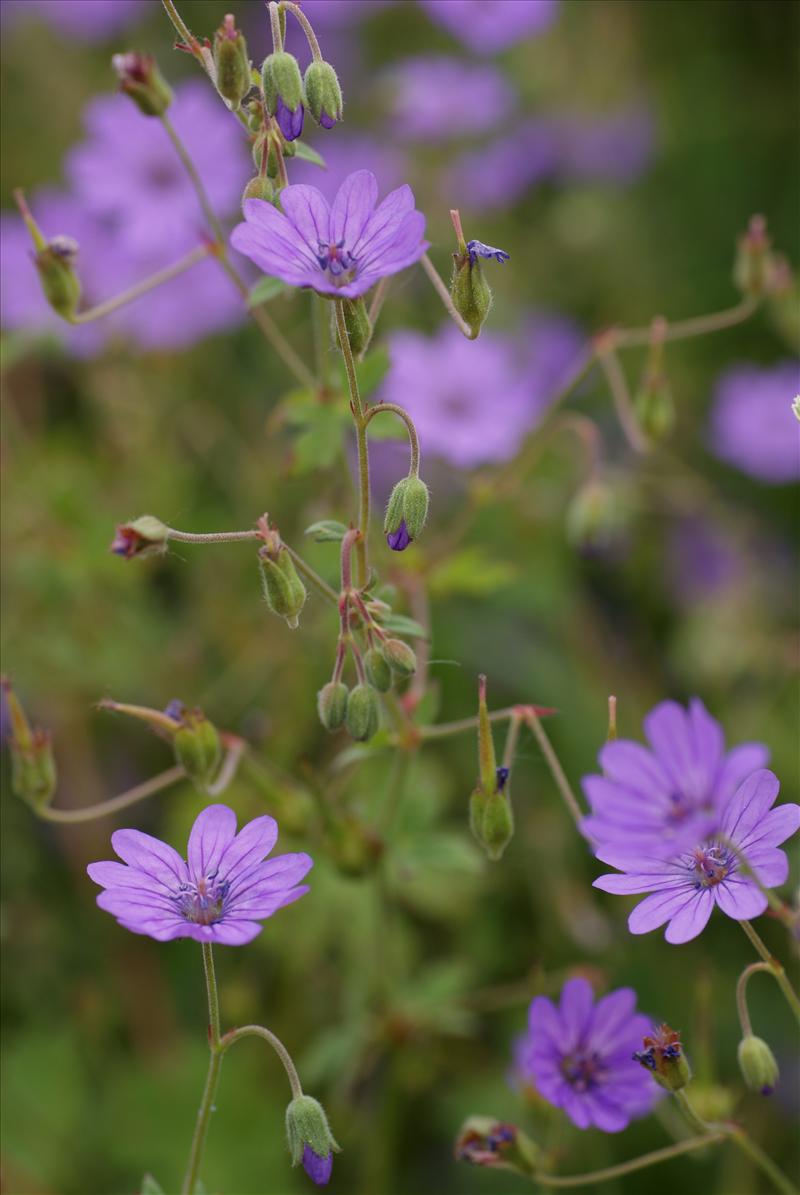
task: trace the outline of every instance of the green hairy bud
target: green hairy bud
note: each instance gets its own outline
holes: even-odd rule
[[[307,68],[304,81],[307,106],[314,120],[326,128],[331,128],[342,119],[342,92],[336,73],[332,65],[324,61],[312,61]]]
[[[318,1101],[304,1094],[293,1099],[287,1107],[286,1116],[286,1127],[288,1144],[293,1166],[297,1166],[303,1159],[304,1151],[307,1145],[321,1159],[327,1159],[332,1152],[337,1152],[341,1149],[332,1135],[324,1109]]]
[[[75,239],[65,236],[57,236],[51,239],[46,238],[29,209],[22,190],[15,190],[14,197],[35,249],[34,261],[39,274],[44,294],[51,307],[63,318],[71,323],[76,313],[81,293],[81,284],[74,266],[79,247]]]
[[[222,756],[222,748],[218,732],[215,727],[199,709],[191,710],[184,709],[181,713],[180,724],[174,735],[173,742],[176,760],[185,770],[198,788],[204,790],[213,782],[218,773]]]
[[[397,531],[404,519],[409,536],[412,540],[417,539],[424,527],[427,518],[429,503],[429,491],[427,486],[418,476],[407,476],[396,483],[388,501],[384,522],[384,533],[388,535]]]
[[[383,654],[376,648],[372,648],[365,654],[364,663],[366,675],[370,685],[380,692],[387,692],[392,686],[392,674],[390,666]]]
[[[241,32],[235,28],[234,16],[227,14],[215,35],[214,46],[214,57],[218,92],[236,109],[251,87],[250,67],[245,39]]]
[[[400,639],[390,638],[384,641],[382,647],[383,656],[392,671],[402,676],[411,676],[417,669],[417,660],[413,649]]]
[[[478,826],[478,840],[484,848],[490,860],[498,861],[512,838],[514,831],[514,822],[513,813],[507,791],[502,792],[495,790],[486,796]]]
[[[297,60],[292,54],[283,51],[270,54],[264,61],[262,68],[262,79],[267,110],[271,116],[276,114],[279,96],[287,108],[293,113],[303,101],[303,82]]]
[[[320,720],[325,729],[331,732],[338,730],[344,725],[348,700],[349,691],[347,685],[342,682],[331,681],[320,690],[317,696],[317,707]]]
[[[370,342],[372,335],[372,327],[363,298],[342,300],[346,328],[351,349],[354,355],[359,356],[365,352]]]
[[[299,616],[307,597],[306,589],[296,570],[290,554],[283,544],[277,547],[272,544],[259,549],[259,560],[261,566],[264,596],[271,611],[285,619],[290,628],[295,629],[299,624]]]
[[[372,687],[366,684],[358,684],[350,691],[347,702],[345,722],[348,733],[355,741],[367,741],[373,737],[377,731],[379,724],[379,709],[377,693]]]
[[[242,196],[242,204],[249,199],[259,199],[268,202],[272,202],[275,194],[274,188],[268,176],[256,176],[249,181],[244,190]]]
[[[50,804],[55,793],[57,778],[50,733],[40,728],[31,728],[24,710],[9,681],[3,678],[2,687],[10,722],[8,741],[11,754],[11,784],[12,792],[35,808],[45,808]]]
[[[145,116],[161,117],[172,104],[173,92],[161,74],[152,56],[130,52],[112,56],[112,65],[118,77],[121,91],[129,96]]]
[[[492,301],[492,292],[484,276],[480,261],[474,260],[469,253],[454,254],[454,266],[450,294],[456,310],[469,327],[471,339],[476,339],[491,307]]]
[[[779,1070],[777,1062],[769,1045],[761,1038],[751,1034],[741,1040],[738,1047],[738,1059],[740,1070],[749,1089],[764,1095],[771,1095],[779,1081]]]

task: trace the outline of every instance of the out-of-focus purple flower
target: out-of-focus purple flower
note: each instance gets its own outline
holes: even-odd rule
[[[784,361],[770,368],[761,368],[754,365],[737,365],[723,373],[716,385],[710,425],[710,445],[715,455],[761,481],[774,484],[788,483],[800,477],[800,425],[792,410],[792,400],[800,391],[800,362]]]
[[[463,469],[512,459],[526,435],[535,425],[580,350],[581,340],[573,324],[559,317],[541,315],[529,321],[524,339],[497,333],[485,333],[476,341],[468,342],[452,324],[444,324],[433,338],[411,331],[395,332],[390,341],[391,367],[380,389],[380,400],[398,403],[409,411],[416,424],[424,453],[440,457]]]
[[[743,557],[729,537],[709,520],[693,518],[677,521],[668,538],[664,569],[666,582],[679,602],[690,607],[701,601],[713,599],[723,591],[738,583],[743,577],[745,569]]]
[[[598,757],[603,774],[585,777],[582,784],[592,812],[583,821],[582,830],[597,848],[594,853],[613,851],[616,856],[627,852],[632,858],[659,856],[663,859],[679,853],[718,828],[721,812],[744,779],[765,765],[769,757],[768,749],[761,743],[744,743],[726,753],[723,728],[707,711],[701,700],[694,698],[687,710],[674,701],[661,702],[645,717],[644,726],[650,749],[637,742],[621,739],[605,744]]]
[[[494,259],[501,264],[510,258],[510,254],[505,251],[485,244],[477,240],[473,239],[467,243],[467,250],[471,261],[474,263],[478,257],[486,259]]]
[[[311,185],[290,185],[281,192],[282,213],[265,201],[253,199],[244,202],[245,222],[235,227],[231,239],[232,246],[255,262],[266,273],[294,286],[310,287],[323,294],[353,298],[366,293],[381,277],[393,274],[418,261],[428,246],[423,239],[426,218],[414,208],[414,195],[406,184],[391,192],[377,207],[378,183],[371,171],[360,170],[347,177],[330,206],[320,191]]]
[[[522,1080],[531,1083],[544,1099],[563,1110],[578,1128],[585,1129],[594,1126],[606,1132],[619,1132],[633,1120],[648,1115],[659,1097],[659,1090],[647,1073],[631,1059],[651,1025],[650,1019],[636,1011],[636,993],[630,988],[618,989],[594,1003],[591,985],[584,978],[575,978],[564,984],[558,1008],[548,997],[536,997],[530,1005],[528,1033],[515,1044],[515,1068]]]
[[[403,551],[409,546],[412,541],[408,531],[405,519],[402,519],[399,526],[395,531],[388,533],[386,537],[388,546],[395,551]]]
[[[303,1149],[302,1163],[304,1170],[316,1185],[326,1185],[329,1181],[331,1176],[333,1163],[333,1151],[329,1152],[326,1157],[321,1157],[307,1144]]]
[[[554,124],[558,147],[557,173],[566,180],[597,180],[605,182],[628,184],[640,177],[652,159],[655,137],[655,132],[652,114],[646,106],[638,105],[624,108],[609,114],[590,117],[577,116],[555,117]]]
[[[623,895],[650,893],[631,913],[627,923],[631,934],[647,933],[667,923],[665,939],[672,944],[681,944],[698,936],[706,926],[715,905],[734,920],[747,920],[763,913],[769,904],[766,897],[751,877],[743,871],[737,851],[744,855],[750,868],[764,887],[773,888],[785,882],[788,874],[788,858],[779,847],[800,828],[800,805],[786,804],[773,809],[780,785],[774,773],[761,769],[748,776],[728,802],[719,821],[717,833],[698,841],[694,847],[668,860],[643,852],[635,861],[626,850],[622,856],[610,848],[597,853],[600,859],[626,874],[606,874],[594,881],[594,886],[606,892]]]
[[[492,66],[471,64],[448,56],[411,57],[391,68],[386,78],[392,93],[391,127],[394,135],[405,140],[444,140],[490,131],[506,121],[515,106],[515,94],[502,74]]]
[[[531,188],[553,175],[558,159],[557,132],[547,119],[534,118],[519,125],[513,132],[505,134],[479,149],[471,149],[459,157],[447,172],[445,189],[447,193],[463,197],[463,206],[468,209],[485,211],[506,207],[515,202]]]
[[[90,213],[116,223],[120,248],[139,254],[162,253],[162,264],[194,246],[207,228],[190,181],[160,121],[144,118],[126,96],[100,96],[88,104],[85,121],[89,136],[69,153],[66,171],[76,193]],[[176,88],[169,116],[203,179],[212,206],[222,218],[236,210],[250,169],[247,153],[234,122],[210,89],[199,80],[190,80]]]
[[[324,170],[310,162],[296,157],[287,162],[291,183],[309,183],[319,189],[328,201],[332,202],[338,189],[349,175],[360,169],[368,169],[376,176],[380,193],[385,193],[399,186],[407,175],[407,155],[396,146],[384,140],[380,141],[368,134],[352,135],[340,130],[334,139],[326,139],[322,148],[326,166]]]
[[[492,0],[491,4],[482,0],[420,0],[421,4],[432,18],[451,32],[472,50],[486,54],[498,52],[519,41],[545,31],[556,19],[559,0]]]
[[[3,20],[16,21],[33,17],[44,19],[60,32],[84,41],[102,41],[146,14],[149,7],[145,0],[3,0],[1,6]]]
[[[98,906],[114,915],[126,929],[164,941],[188,936],[198,941],[231,945],[247,944],[263,930],[260,922],[306,893],[309,887],[299,884],[314,863],[305,853],[287,854],[263,861],[277,841],[278,825],[270,816],[261,816],[246,824],[237,835],[235,812],[221,803],[204,808],[195,821],[188,841],[188,864],[171,846],[134,828],[115,831],[111,839],[114,851],[125,863],[109,861],[93,863],[86,868],[90,877],[104,889],[97,897]]]

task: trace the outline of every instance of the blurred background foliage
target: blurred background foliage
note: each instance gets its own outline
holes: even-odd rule
[[[224,1022],[265,1021],[294,1052],[306,1088],[324,1099],[340,1144],[331,1190],[378,1195],[524,1191],[522,1179],[457,1166],[449,1145],[467,1113],[491,1113],[528,1126],[554,1150],[563,1173],[607,1164],[666,1143],[664,1127],[653,1117],[616,1138],[574,1129],[559,1112],[526,1099],[509,1085],[510,1047],[536,991],[556,992],[567,973],[585,972],[600,990],[631,983],[643,1009],[681,1029],[709,1110],[721,1084],[754,1136],[790,1171],[798,1087],[789,1020],[770,983],[752,984],[753,1023],[767,1027],[786,1074],[774,1100],[745,1095],[736,1067],[735,980],[751,951],[735,924],[717,916],[702,937],[680,949],[626,932],[627,902],[591,890],[598,867],[575,832],[534,743],[524,734],[513,781],[518,831],[501,864],[488,864],[470,840],[465,813],[477,766],[472,735],[428,744],[413,760],[380,867],[352,834],[364,823],[379,838],[397,762],[383,744],[348,754],[318,726],[313,696],[331,672],[336,616],[312,596],[296,633],[264,609],[252,547],[177,545],[166,557],[128,565],[106,552],[114,524],[146,511],[193,531],[250,526],[266,508],[294,546],[314,519],[352,517],[348,432],[332,423],[337,451],[298,468],[298,431],[283,404],[295,383],[248,323],[180,351],[141,352],[119,343],[91,359],[74,359],[52,338],[14,331],[3,337],[3,663],[38,722],[53,728],[60,779],[58,805],[95,803],[170,764],[167,748],[139,727],[94,708],[103,696],[162,707],[176,695],[253,743],[252,756],[225,797],[243,820],[268,810],[280,819],[282,849],[309,849],[316,860],[310,895],[275,918],[249,949],[217,952]],[[377,565],[405,612],[419,618],[429,586],[432,648],[430,715],[446,721],[475,713],[477,672],[488,671],[492,706],[535,700],[560,710],[547,727],[572,780],[590,771],[606,732],[606,695],[618,695],[621,735],[639,737],[642,715],[661,698],[701,696],[733,742],[767,741],[786,799],[797,799],[797,655],[791,546],[798,512],[796,491],[755,481],[709,455],[707,421],[715,378],[733,361],[770,365],[789,353],[767,311],[739,327],[670,348],[667,361],[679,419],[669,447],[632,461],[597,370],[570,402],[597,421],[631,506],[623,533],[606,552],[578,553],[565,534],[564,513],[581,479],[581,457],[570,437],[555,438],[509,488],[502,467],[469,474],[432,462],[433,514],[426,538],[403,557],[388,558],[375,535]],[[529,307],[557,310],[591,331],[615,322],[642,325],[656,312],[677,318],[731,306],[734,239],[755,210],[766,214],[774,241],[797,264],[797,6],[773,0],[566,0],[552,29],[496,57],[530,114],[559,107],[592,115],[632,100],[647,104],[654,126],[651,161],[630,185],[548,180],[484,217],[467,194],[441,194],[441,146],[414,146],[408,171],[442,272],[452,249],[447,207],[460,205],[469,233],[510,250],[511,262],[491,277],[497,298],[487,328],[516,328]],[[3,802],[4,1187],[20,1195],[135,1191],[145,1169],[174,1191],[185,1159],[207,1059],[200,953],[191,941],[163,945],[127,934],[96,907],[85,863],[108,855],[109,822],[47,827],[7,794]],[[195,64],[170,50],[171,31],[156,2],[136,26],[99,43],[71,40],[43,21],[12,23],[3,32],[3,205],[14,187],[56,183],[90,96],[111,89],[109,53],[131,47],[155,52],[168,78],[188,78]],[[253,1042],[227,1059],[203,1173],[208,1191],[287,1195],[308,1183],[290,1170],[281,1128],[287,1094],[277,1061]],[[464,48],[409,1],[364,11],[337,36],[358,45],[358,62],[344,74],[348,122],[391,139],[372,100],[382,69],[423,50],[464,55]],[[729,1150],[717,1150],[616,1182],[615,1191],[747,1194],[766,1188]],[[676,531],[708,519],[740,563],[726,584],[687,587]],[[438,328],[444,314],[420,270],[394,280],[378,331]],[[181,846],[200,805],[187,784],[119,818]],[[308,355],[309,300],[298,293],[269,306],[296,348]],[[187,0],[181,9],[192,29],[211,34],[228,0]],[[259,3],[236,5],[257,61],[267,50],[267,22]],[[308,545],[307,558],[333,582],[336,545]],[[785,954],[782,930],[763,918],[763,937]],[[503,419],[503,394],[485,394]],[[642,354],[625,354],[635,379]]]

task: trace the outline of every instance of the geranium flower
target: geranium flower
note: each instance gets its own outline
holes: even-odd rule
[[[547,997],[536,997],[530,1005],[528,1033],[517,1042],[515,1052],[516,1069],[521,1078],[532,1083],[543,1098],[563,1110],[578,1128],[585,1129],[594,1126],[606,1132],[620,1132],[632,1120],[648,1114],[659,1097],[659,1091],[647,1073],[632,1061],[633,1054],[651,1027],[651,1020],[636,1011],[636,993],[630,988],[618,989],[594,1003],[592,988],[586,979],[574,978],[564,985],[558,1007]]]
[[[767,897],[742,867],[739,851],[764,887],[773,888],[785,882],[788,874],[788,858],[778,847],[800,827],[800,805],[788,804],[772,809],[779,790],[778,778],[763,768],[747,777],[727,804],[721,818],[717,835],[700,840],[694,847],[668,861],[643,854],[634,865],[628,856],[619,857],[613,850],[597,851],[598,859],[627,873],[604,875],[594,881],[594,886],[610,893],[625,894],[651,893],[631,913],[627,924],[632,934],[647,933],[668,922],[664,938],[672,944],[683,944],[702,933],[715,905],[734,920],[747,920],[764,912],[768,904]]]
[[[298,885],[314,863],[305,853],[287,854],[263,861],[277,841],[278,827],[272,816],[261,816],[247,823],[237,835],[235,812],[221,803],[204,808],[195,821],[188,842],[188,863],[167,843],[135,829],[117,830],[110,839],[115,852],[124,862],[106,861],[89,864],[88,875],[105,890],[96,897],[99,906],[112,914],[124,928],[165,942],[187,936],[201,942],[235,945],[247,944],[261,932],[260,922],[309,891],[307,885]]]
[[[372,172],[362,169],[346,177],[330,207],[318,188],[306,184],[291,185],[280,191],[281,212],[270,203],[253,198],[244,202],[245,221],[234,229],[230,243],[267,273],[297,287],[311,287],[321,294],[352,298],[364,294],[382,277],[396,273],[420,259],[428,245],[423,239],[426,218],[414,208],[414,195],[406,184],[391,192],[376,209],[378,182]]]
[[[618,855],[673,857],[717,829],[722,809],[744,779],[768,762],[768,749],[761,743],[745,743],[726,753],[723,729],[696,697],[689,704],[688,711],[674,701],[661,702],[645,717],[644,727],[651,749],[633,741],[619,740],[605,744],[598,757],[603,774],[584,777],[583,787],[592,811],[582,822],[582,830],[593,843]]]
[[[742,364],[731,367],[721,375],[716,386],[710,424],[710,446],[716,456],[762,482],[770,484],[788,484],[800,478],[800,426],[792,411],[791,402],[800,390],[800,364],[795,360],[786,360],[767,368]]]

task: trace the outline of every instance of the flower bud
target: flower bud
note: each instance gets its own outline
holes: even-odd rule
[[[507,794],[497,789],[486,797],[478,827],[477,839],[484,848],[490,860],[498,861],[512,838],[514,831],[513,811]]]
[[[633,1059],[652,1072],[653,1078],[663,1087],[671,1091],[677,1091],[686,1086],[691,1080],[691,1070],[683,1052],[679,1033],[673,1030],[665,1023],[654,1029],[652,1035],[643,1037],[644,1050],[633,1053]]]
[[[367,741],[373,737],[377,731],[379,724],[379,707],[377,693],[369,684],[357,684],[349,693],[346,710],[345,723],[348,732],[355,741]]]
[[[576,547],[586,550],[595,550],[607,547],[613,539],[618,526],[618,519],[613,492],[607,482],[594,477],[584,484],[575,495],[569,505],[566,516],[566,526],[568,538]]]
[[[332,65],[324,61],[312,61],[307,68],[304,81],[307,106],[314,120],[324,128],[329,129],[342,119],[342,92],[336,73]]]
[[[387,537],[387,543],[393,550],[402,551],[420,534],[424,527],[428,512],[429,494],[426,484],[417,476],[410,475],[400,480],[394,487],[388,502],[384,522],[384,531]]]
[[[388,692],[392,685],[392,674],[390,666],[383,654],[376,648],[370,648],[364,656],[364,666],[368,682],[374,688],[380,692]]]
[[[332,733],[344,726],[349,691],[345,683],[332,681],[326,684],[319,692],[317,696],[317,707],[320,720],[324,728]]]
[[[469,252],[454,254],[454,267],[451,282],[450,295],[456,310],[469,327],[471,339],[476,339],[491,307],[492,301],[492,292],[484,276],[479,260]]]
[[[740,1070],[749,1089],[765,1096],[773,1093],[779,1078],[779,1070],[777,1062],[769,1045],[761,1038],[750,1034],[741,1040],[738,1047],[738,1059]]]
[[[11,791],[36,809],[46,808],[51,802],[58,784],[50,733],[42,728],[31,728],[24,710],[9,681],[3,677],[2,688],[11,724],[8,742],[11,753]]]
[[[219,735],[215,727],[199,709],[188,710],[179,706],[179,725],[174,734],[173,743],[176,759],[199,789],[204,790],[215,780],[221,763],[222,751]]]
[[[242,99],[249,91],[251,86],[250,65],[244,36],[235,26],[234,15],[226,14],[222,24],[215,34],[214,43],[214,58],[218,91],[234,108],[238,108]]]
[[[171,89],[161,74],[152,56],[132,52],[128,52],[112,56],[112,65],[119,79],[121,91],[130,96],[144,115],[154,117],[162,116],[170,106],[173,96]]]
[[[355,356],[360,356],[366,351],[372,336],[372,327],[363,297],[353,299],[346,299],[342,300],[346,328],[352,352]]]
[[[767,290],[773,267],[773,256],[765,218],[760,215],[754,215],[750,220],[747,231],[738,238],[736,259],[734,265],[734,282],[741,293],[750,298],[760,298]]]
[[[274,541],[259,549],[259,560],[261,565],[264,596],[271,611],[284,618],[291,629],[295,629],[299,624],[299,616],[307,596],[306,589],[295,568],[291,555],[284,545],[278,542],[276,547]]]
[[[289,1149],[294,1167],[301,1163],[309,1177],[318,1185],[326,1185],[330,1178],[333,1160],[333,1152],[338,1152],[340,1148],[331,1133],[325,1112],[319,1102],[304,1094],[294,1098],[288,1106],[286,1113],[286,1127]]]
[[[47,239],[29,209],[22,190],[15,190],[14,196],[21,215],[34,244],[33,260],[38,272],[45,297],[52,308],[65,320],[72,322],[77,310],[81,292],[80,280],[74,266],[79,249],[78,243],[71,237],[61,235]]]
[[[242,196],[242,206],[249,199],[259,199],[268,202],[272,202],[276,193],[269,177],[257,175],[249,181],[244,190]]]
[[[163,522],[152,516],[144,515],[130,523],[117,525],[115,535],[109,550],[127,559],[165,553],[167,549],[169,529]]]
[[[266,106],[270,115],[274,116],[285,139],[290,142],[302,134],[304,109],[303,104],[303,83],[298,63],[293,55],[284,51],[271,53],[264,61],[262,68],[262,77]]]
[[[497,1121],[494,1117],[472,1116],[462,1126],[455,1144],[455,1159],[489,1168],[510,1170],[529,1177],[534,1176],[540,1152],[537,1145],[515,1125]]]
[[[402,676],[410,676],[416,671],[417,665],[416,655],[411,647],[402,640],[395,638],[385,639],[382,645],[383,656],[390,669]]]

